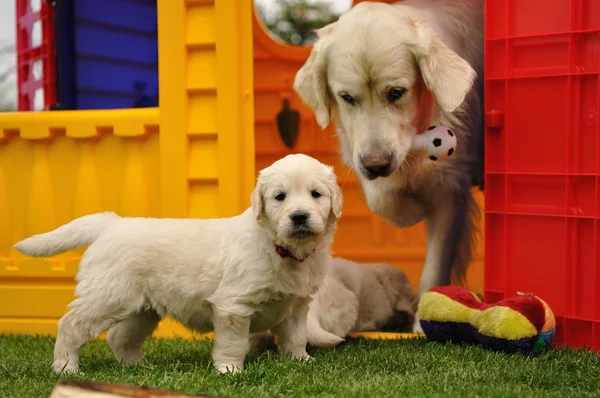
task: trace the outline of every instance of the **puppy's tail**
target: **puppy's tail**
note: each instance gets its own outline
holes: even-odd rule
[[[331,348],[344,341],[344,339],[323,329],[320,324],[320,323],[312,310],[309,310],[307,318],[307,339],[309,344],[315,347],[320,348]]]
[[[46,257],[91,244],[112,224],[121,217],[111,212],[106,212],[88,215],[76,219],[50,232],[36,235],[23,240],[13,246],[22,253],[32,257]]]

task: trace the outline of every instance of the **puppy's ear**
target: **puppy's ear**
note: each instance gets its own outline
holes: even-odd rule
[[[336,219],[340,219],[342,214],[343,200],[343,196],[342,191],[337,182],[337,178],[332,167],[329,168],[328,183],[328,187],[330,191],[331,203],[331,212]]]
[[[447,112],[451,112],[461,105],[472,86],[476,77],[476,73],[470,64],[449,48],[429,27],[418,21],[412,21],[409,23],[415,27],[415,35],[410,46],[415,56],[423,78],[427,87],[435,96],[439,105]]]
[[[251,196],[251,206],[254,216],[258,222],[263,216],[265,211],[264,207],[263,188],[262,184],[259,179],[257,183],[255,188]]]
[[[330,113],[329,98],[327,86],[326,65],[326,58],[324,52],[328,37],[335,27],[336,21],[317,31],[318,39],[314,44],[308,59],[297,73],[293,85],[294,90],[308,106],[312,109],[315,114],[316,120],[320,127],[324,129],[330,123]]]

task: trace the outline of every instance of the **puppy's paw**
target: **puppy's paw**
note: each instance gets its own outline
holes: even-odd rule
[[[303,353],[293,354],[292,355],[292,359],[299,361],[305,362],[314,361],[314,358],[310,356],[307,352],[301,352]]]
[[[77,363],[73,363],[63,360],[55,360],[52,365],[54,372],[58,374],[72,374],[83,375],[83,372],[80,371]]]
[[[119,354],[115,354],[118,362],[123,365],[126,366],[138,364],[142,361],[143,356],[141,350],[131,350],[119,352]]]
[[[243,369],[243,365],[236,364],[230,363],[215,363],[214,365],[217,370],[221,373],[225,374],[226,373],[233,373],[231,374],[240,373]]]

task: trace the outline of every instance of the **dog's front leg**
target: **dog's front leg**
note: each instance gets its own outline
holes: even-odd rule
[[[221,373],[232,372],[238,372],[243,370],[245,357],[250,348],[249,332],[251,320],[249,316],[244,316],[230,313],[223,311],[215,311],[214,322],[215,343],[213,351],[213,363],[216,369]]]
[[[293,359],[308,360],[312,359],[306,351],[307,341],[307,316],[309,308],[310,298],[302,298],[297,300],[291,314],[271,330],[276,337],[279,350],[281,355],[291,355]]]
[[[467,188],[464,193],[451,195],[451,200],[441,200],[435,203],[427,214],[425,220],[427,235],[427,247],[425,263],[420,282],[417,299],[420,299],[421,295],[436,286],[450,285],[452,274],[460,283],[465,276],[468,264],[470,260],[474,235],[476,232],[475,221],[479,216],[479,208]],[[419,319],[417,314],[413,328],[414,332],[421,332]]]
[[[449,274],[443,270],[444,252],[444,244],[450,229],[454,208],[451,201],[440,201],[434,205],[425,218],[425,222],[427,242],[425,262],[419,285],[417,300],[419,300],[422,294],[434,287],[441,285],[446,285],[450,283]],[[413,333],[422,333],[418,313],[416,313],[413,325]],[[451,266],[451,264],[445,264],[445,266]]]

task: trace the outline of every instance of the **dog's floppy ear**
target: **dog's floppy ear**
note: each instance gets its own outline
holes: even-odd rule
[[[410,21],[411,25],[415,26],[416,35],[410,46],[416,58],[424,81],[429,90],[434,94],[439,105],[447,112],[452,112],[461,104],[471,88],[476,77],[476,73],[470,64],[453,51],[428,27],[418,21]]]
[[[263,191],[264,189],[259,177],[255,188],[251,196],[251,207],[254,215],[257,221],[261,219],[265,212],[264,205]]]
[[[331,207],[331,212],[336,219],[340,219],[342,214],[343,200],[343,195],[340,187],[337,182],[337,178],[332,167],[329,167],[329,172],[327,180],[329,191],[330,189]]]
[[[301,98],[314,112],[316,120],[320,127],[324,129],[330,123],[330,110],[327,85],[326,66],[326,58],[324,52],[328,36],[335,27],[336,21],[317,31],[318,39],[314,44],[308,59],[297,73],[293,85],[293,89]]]

